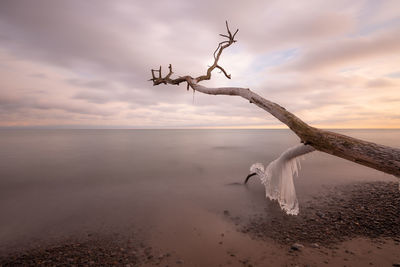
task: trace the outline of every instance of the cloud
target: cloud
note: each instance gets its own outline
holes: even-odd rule
[[[43,98],[39,98],[25,97],[23,98],[4,95],[0,95],[0,109],[6,112],[14,112],[20,110],[29,110],[33,109],[46,110],[61,110],[70,113],[74,113],[90,115],[103,116],[108,116],[112,115],[116,113],[116,111],[106,110],[94,106],[84,105],[74,102],[67,102],[63,101],[61,102],[52,100],[50,101]]]
[[[232,28],[239,28],[238,43],[225,51],[220,63],[234,78],[229,81],[215,71],[212,81],[203,83],[209,86],[238,86],[249,87],[266,97],[279,103],[314,125],[341,125],[336,116],[340,112],[343,124],[352,125],[350,111],[341,115],[340,111],[352,107],[359,110],[358,120],[368,126],[400,123],[396,110],[399,84],[396,74],[400,72],[398,55],[400,45],[398,16],[395,10],[396,2],[344,1],[329,2],[316,0],[298,2],[249,0],[245,3],[237,0],[216,2],[208,0],[202,2],[178,0],[153,2],[145,1],[97,1],[5,0],[0,2],[0,126],[21,125],[66,125],[98,127],[164,127],[280,125],[273,117],[242,99],[223,96],[208,96],[197,93],[187,92],[185,86],[152,86],[149,81],[151,68],[166,67],[171,63],[176,76],[189,74],[195,76],[203,74],[212,60],[212,53],[220,40],[218,34],[225,31],[224,21],[228,19]]]
[[[325,42],[306,49],[306,51],[299,57],[286,65],[279,68],[282,71],[298,71],[303,72],[319,70],[329,68],[342,66],[347,64],[380,57],[396,54],[400,52],[400,37],[398,34],[400,27],[396,28],[397,29],[375,34],[371,36],[349,37],[343,39],[339,41],[331,42]]]
[[[396,86],[396,85],[397,84],[390,80],[392,79],[384,78],[376,78],[378,79],[373,79],[367,82],[366,86],[368,87],[375,88],[380,88]]]

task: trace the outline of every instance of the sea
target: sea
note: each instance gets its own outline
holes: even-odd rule
[[[146,130],[86,130],[2,129],[0,133],[0,253],[23,247],[33,243],[47,242],[92,233],[116,233],[121,235],[132,231],[151,242],[167,243],[173,242],[182,247],[190,245],[193,239],[184,233],[207,231],[224,223],[223,214],[228,212],[233,216],[245,218],[263,210],[266,202],[265,191],[258,178],[254,177],[247,186],[242,185],[251,165],[257,161],[266,165],[287,149],[299,143],[299,138],[287,129],[271,130],[265,129],[241,130],[222,129]],[[336,185],[366,181],[396,181],[396,177],[320,152],[314,152],[304,157],[299,175],[294,182],[300,203]],[[386,129],[331,130],[332,131],[389,146],[400,148],[400,130]]]

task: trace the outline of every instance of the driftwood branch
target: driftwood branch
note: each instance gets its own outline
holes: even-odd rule
[[[188,75],[174,79],[171,79],[172,73],[173,75],[171,63],[169,66],[169,73],[164,77],[162,77],[162,72],[161,67],[157,70],[151,69],[152,77],[149,81],[153,81],[154,86],[161,84],[167,84],[178,85],[183,82],[187,82],[187,88],[192,87],[195,91],[194,85],[201,81],[206,80],[210,80],[212,71],[217,68],[223,72],[225,76],[229,79],[231,79],[231,75],[226,72],[224,68],[219,65],[218,66],[218,62],[223,51],[223,50],[227,48],[236,42],[235,37],[239,30],[238,29],[232,34],[229,28],[228,22],[226,22],[227,35],[223,34],[219,35],[227,39],[219,43],[213,55],[214,57],[214,62],[207,70],[206,74],[194,78]]]
[[[211,79],[211,72],[216,68],[220,69],[229,80],[232,77],[218,64],[222,51],[236,42],[235,37],[238,31],[232,34],[226,21],[227,34],[221,34],[219,35],[227,39],[218,44],[218,46],[214,53],[214,62],[207,70],[206,74],[198,77],[194,78],[189,75],[171,79],[172,71],[172,66],[169,64],[169,73],[163,78],[161,67],[157,70],[151,69],[153,85],[166,84],[178,85],[183,82],[187,82],[187,88],[191,87],[192,89],[206,94],[215,95],[223,95],[240,96],[268,112],[291,129],[300,139],[302,143],[310,145],[317,150],[352,161],[356,163],[376,169],[400,178],[400,149],[386,146],[358,139],[332,132],[316,128],[309,125],[279,105],[264,98],[247,88],[229,87],[207,88],[198,83],[202,81]]]

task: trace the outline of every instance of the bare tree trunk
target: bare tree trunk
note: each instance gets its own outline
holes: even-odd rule
[[[198,84],[203,80],[207,80],[211,79],[211,73],[213,69],[217,68],[221,70],[227,78],[231,78],[223,68],[217,64],[223,50],[235,42],[234,38],[238,30],[232,35],[226,22],[226,24],[228,34],[222,36],[229,39],[220,43],[214,53],[214,64],[207,69],[207,74],[196,78],[189,76],[185,76],[174,79],[170,78],[173,73],[171,64],[169,67],[169,73],[163,78],[161,67],[157,70],[152,70],[152,77],[153,85],[166,84],[173,84],[178,85],[183,82],[187,82],[187,90],[190,86],[193,90],[207,94],[216,95],[225,95],[240,96],[268,112],[290,128],[301,140],[305,144],[311,145],[317,150],[352,161],[356,163],[376,169],[400,178],[400,149],[381,145],[332,132],[323,130],[310,126],[281,106],[262,97],[247,88],[228,87],[208,88]]]
[[[303,143],[311,145],[317,150],[325,152],[366,166],[400,177],[400,149],[385,146],[365,141],[336,133],[315,128],[310,126],[288,111],[277,104],[267,100],[248,89],[242,88],[207,88],[197,84],[193,84],[192,88],[202,93],[216,95],[235,95],[243,97],[271,114],[287,126],[300,138]]]

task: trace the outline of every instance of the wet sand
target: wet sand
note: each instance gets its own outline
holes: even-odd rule
[[[188,253],[183,250],[179,251],[173,249],[154,247],[133,241],[124,242],[106,239],[90,240],[83,242],[73,242],[69,241],[62,244],[50,246],[45,248],[38,248],[1,259],[1,266],[41,266],[97,266],[101,265],[134,266],[398,266],[400,259],[399,253],[400,247],[399,242],[389,238],[381,239],[356,238],[339,243],[332,247],[326,247],[322,246],[316,247],[306,245],[299,250],[294,250],[289,246],[282,245],[271,240],[262,241],[249,239],[245,236],[232,234],[227,230],[222,242],[219,246],[213,245],[207,248],[199,246],[204,240],[199,237],[193,242],[196,244],[187,244],[188,248],[195,250]]]
[[[148,266],[369,266],[399,266],[400,262],[400,194],[397,183],[357,183],[345,186],[332,187],[330,193],[318,196],[301,204],[301,212],[299,216],[287,216],[278,209],[276,203],[268,203],[264,211],[249,217],[239,216],[228,210],[221,210],[219,214],[191,209],[181,210],[178,218],[167,211],[158,213],[157,224],[152,225],[152,230],[145,235],[138,231],[119,233],[90,233],[86,235],[45,244],[38,243],[29,248],[15,251],[1,257],[0,264],[4,266],[19,265],[75,265],[80,266],[93,265]]]

